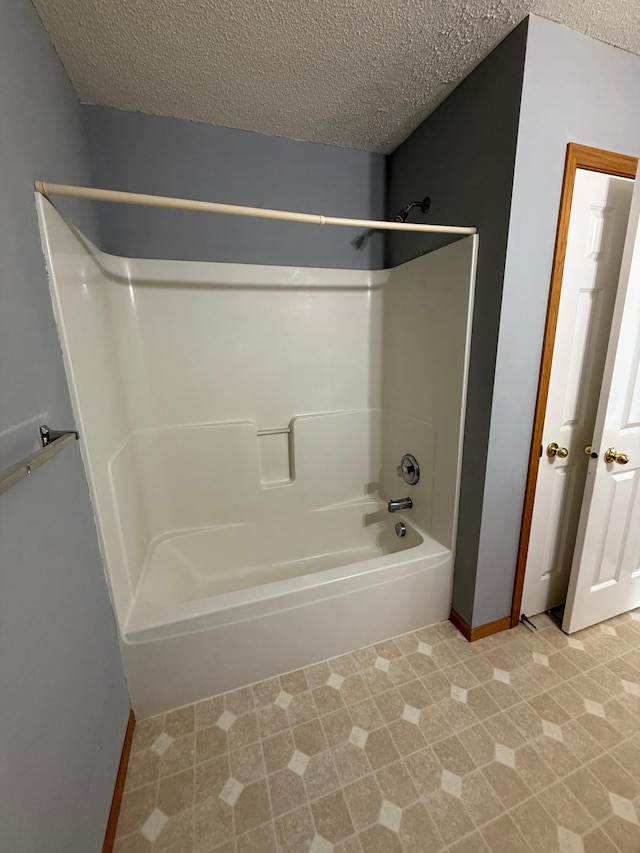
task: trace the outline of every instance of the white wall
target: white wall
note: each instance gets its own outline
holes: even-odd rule
[[[466,387],[466,362],[473,304],[472,282],[475,276],[475,238],[466,238],[388,271],[388,282],[384,288],[382,347],[382,404],[384,413],[382,495],[386,497],[410,495],[414,501],[417,521],[438,541],[452,549],[457,524],[458,498],[458,471],[461,449],[460,432]],[[408,486],[394,474],[404,452],[414,453],[422,467],[421,481],[414,487]],[[433,456],[419,452],[420,447],[429,447],[433,443]]]
[[[133,466],[123,471],[128,488],[123,490],[122,499],[127,511],[123,528],[129,532],[126,547],[119,519],[119,508],[113,497],[109,481],[109,461],[131,434],[131,419],[125,396],[128,387],[121,380],[120,353],[116,345],[117,323],[111,323],[115,300],[120,294],[105,287],[105,278],[97,262],[99,254],[90,242],[63,220],[51,203],[37,195],[37,206],[47,259],[54,310],[61,339],[68,383],[70,387],[76,424],[81,434],[80,444],[94,504],[100,511],[98,534],[103,559],[110,566],[126,567],[129,560],[143,560],[149,538],[149,529],[146,519],[146,506],[138,491],[139,475]],[[119,616],[126,614],[131,598],[131,588],[126,570],[110,572],[111,594]],[[95,465],[89,465],[89,444],[95,453]],[[80,397],[84,405],[76,404]],[[63,311],[65,322],[61,322]]]
[[[150,541],[169,531],[260,517],[297,508],[322,506],[361,497],[370,490],[379,470],[380,340],[371,321],[383,292],[371,288],[370,272],[125,259],[102,254],[61,218],[49,201],[38,201],[46,228],[56,307],[94,498],[100,513],[102,549],[111,570],[112,589],[120,623],[124,626]],[[292,436],[257,437],[257,429],[290,426]]]

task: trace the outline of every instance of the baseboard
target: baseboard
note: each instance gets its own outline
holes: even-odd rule
[[[124,786],[135,725],[135,716],[133,710],[130,710],[116,779],[112,801],[103,844],[102,853],[112,853],[114,845]]]
[[[486,624],[471,628],[462,617],[452,608],[449,619],[462,635],[470,642],[472,642],[502,631],[509,629],[511,626],[511,617],[507,616]]]
[[[449,619],[461,634],[469,641],[471,641],[471,628],[461,616],[451,607]]]

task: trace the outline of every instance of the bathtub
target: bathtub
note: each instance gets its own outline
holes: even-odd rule
[[[124,258],[104,254],[64,220],[40,194],[36,199],[52,296],[72,402],[132,704],[141,719],[448,618],[455,543],[477,237],[468,237],[392,269],[369,271]],[[407,451],[418,458],[422,477],[415,486],[399,480],[396,468]],[[388,514],[386,499],[412,497],[411,511]],[[397,521],[407,526],[404,538],[393,533]]]
[[[129,673],[133,673],[135,710],[143,717],[189,703],[448,618],[451,552],[412,522],[410,512],[389,514],[384,503],[371,499],[342,506],[289,514],[269,521],[222,525],[164,535],[151,544],[124,634],[123,648]],[[406,527],[406,536],[398,538],[393,527],[399,522]]]

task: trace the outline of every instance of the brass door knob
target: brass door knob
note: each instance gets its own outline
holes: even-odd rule
[[[604,459],[606,463],[610,463],[614,462],[621,465],[625,465],[629,462],[629,458],[626,454],[622,453],[618,453],[614,447],[610,447],[605,451],[604,455]]]
[[[567,448],[558,446],[557,442],[552,442],[547,446],[546,451],[547,456],[550,458],[556,457],[561,458],[565,458],[569,455],[569,451]]]

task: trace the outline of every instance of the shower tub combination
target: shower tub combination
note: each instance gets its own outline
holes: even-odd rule
[[[158,713],[447,618],[449,609],[477,237],[469,237],[391,270],[358,271],[120,258],[101,253],[41,196],[36,196],[54,306],[108,582],[116,615],[132,704],[139,718]],[[407,451],[419,459],[420,480],[408,486],[395,470]],[[412,508],[390,514],[387,501],[410,496]]]

